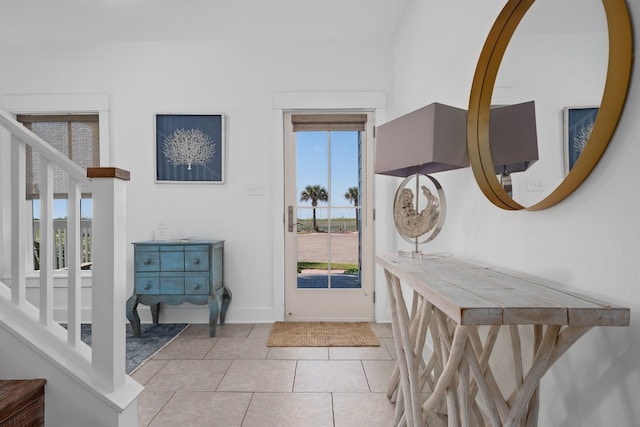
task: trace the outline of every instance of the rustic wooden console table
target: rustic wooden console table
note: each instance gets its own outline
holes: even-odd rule
[[[613,305],[543,279],[527,275],[470,263],[450,256],[432,255],[417,259],[388,254],[378,254],[375,261],[384,268],[392,309],[392,323],[398,359],[387,394],[396,404],[395,425],[420,426],[446,419],[449,426],[537,426],[540,379],[563,353],[593,326],[629,326],[630,309]],[[499,330],[507,327],[512,346],[510,350],[515,372],[512,391],[504,396],[489,364]],[[414,292],[411,307],[405,303],[401,283]],[[425,357],[424,350],[427,334],[431,339],[433,351]],[[529,346],[535,354],[527,356],[523,351],[525,340],[532,340]],[[524,333],[530,327],[533,333]]]

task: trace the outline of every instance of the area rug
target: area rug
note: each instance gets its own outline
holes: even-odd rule
[[[151,357],[175,338],[186,328],[187,324],[141,324],[141,337],[135,337],[130,324],[126,324],[126,373],[130,374],[145,361]],[[91,324],[81,324],[81,340],[90,346],[92,342],[91,329]]]
[[[268,341],[267,346],[272,347],[351,347],[377,346],[381,345],[368,323],[364,322],[276,322],[272,327]]]

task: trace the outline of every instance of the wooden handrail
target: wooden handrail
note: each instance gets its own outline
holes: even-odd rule
[[[130,180],[130,172],[126,170],[113,167],[88,167],[87,170],[87,178],[114,178],[123,180],[128,181]]]

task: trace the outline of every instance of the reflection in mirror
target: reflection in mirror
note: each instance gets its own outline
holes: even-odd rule
[[[607,73],[608,44],[607,21],[601,0],[566,0],[559,2],[552,0],[536,0],[520,23],[509,43],[499,69],[491,100],[492,105],[512,105],[534,100],[536,117],[539,160],[526,171],[511,173],[512,197],[519,203],[526,206],[539,202],[560,184],[568,172],[568,162],[572,145],[567,139],[565,112],[569,108],[597,107],[601,101]],[[489,141],[493,139],[490,125]]]
[[[566,107],[564,111],[564,127],[565,131],[564,136],[565,170],[565,174],[568,174],[586,147],[589,138],[592,132],[597,116],[599,110],[599,106],[591,107]]]
[[[537,132],[535,113],[535,101],[505,106],[496,106],[491,109],[489,133],[491,144],[491,154],[495,174],[498,175],[501,186],[509,196],[513,197],[511,174],[525,171],[539,159],[538,151]]]

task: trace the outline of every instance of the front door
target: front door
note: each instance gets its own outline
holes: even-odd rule
[[[373,164],[372,113],[332,113],[328,112],[311,114],[285,113],[285,316],[286,320],[372,321],[374,311],[372,209],[368,209],[373,180],[369,165]]]

